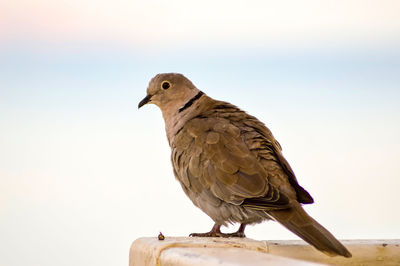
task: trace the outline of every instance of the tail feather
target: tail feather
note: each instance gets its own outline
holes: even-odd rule
[[[271,211],[267,213],[274,218],[278,222],[320,251],[330,256],[340,255],[348,258],[352,256],[350,252],[327,230],[304,211],[300,204],[297,204],[290,209]]]

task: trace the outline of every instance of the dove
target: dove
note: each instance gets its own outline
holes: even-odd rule
[[[326,229],[304,211],[302,204],[310,204],[314,202],[310,194],[299,184],[295,175],[287,160],[283,156],[281,146],[267,127],[261,121],[230,103],[213,99],[200,90],[188,79],[184,75],[177,73],[156,74],[149,83],[146,97],[138,104],[138,108],[148,104],[154,104],[160,108],[165,122],[165,129],[170,148],[173,171],[183,190],[193,203],[211,218],[215,223],[210,232],[202,233],[191,233],[192,237],[245,237],[245,229],[247,225],[257,224],[267,220],[273,220],[279,223],[322,252],[330,256],[351,257],[351,253]],[[235,223],[240,223],[239,231],[232,233],[222,233],[220,227]]]

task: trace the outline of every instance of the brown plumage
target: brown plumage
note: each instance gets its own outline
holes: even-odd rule
[[[245,226],[271,219],[275,220],[321,251],[332,256],[337,255],[351,257],[350,252],[331,234],[305,212],[301,205],[313,203],[313,199],[307,191],[300,186],[292,169],[282,154],[280,145],[275,139],[270,131],[262,122],[231,104],[213,99],[201,92],[186,78],[181,74],[170,73],[156,75],[150,82],[146,98],[139,103],[139,108],[147,103],[153,103],[160,107],[164,118],[168,140],[172,151],[171,158],[175,176],[191,201],[215,221],[213,229],[207,233],[195,233],[191,236],[244,236]],[[222,234],[219,227],[228,223],[241,223],[238,233]]]

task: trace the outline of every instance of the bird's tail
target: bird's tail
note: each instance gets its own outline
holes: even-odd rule
[[[303,208],[299,204],[295,204],[292,208],[288,209],[272,211],[268,211],[268,214],[274,218],[278,222],[284,226],[317,249],[326,254],[332,256],[340,255],[348,258],[352,256],[350,252],[327,230],[321,225],[306,213]]]

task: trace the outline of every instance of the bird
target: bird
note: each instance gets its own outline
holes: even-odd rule
[[[301,205],[314,203],[314,199],[299,183],[291,167],[283,155],[281,146],[267,127],[261,121],[230,103],[213,99],[195,86],[190,80],[180,73],[160,73],[150,80],[145,98],[138,103],[138,109],[147,104],[154,104],[160,108],[165,122],[165,129],[171,152],[171,160],[175,177],[190,200],[215,222],[210,232],[202,233],[191,233],[191,237],[245,237],[245,229],[247,225],[257,224],[267,220],[273,220],[279,223],[326,255],[335,256],[352,257],[351,253],[326,229],[309,215],[305,211]],[[235,233],[222,233],[220,227],[235,223],[241,224]]]

